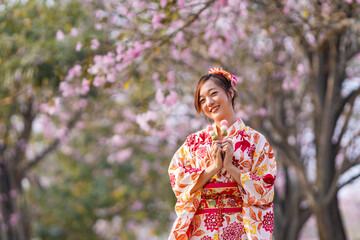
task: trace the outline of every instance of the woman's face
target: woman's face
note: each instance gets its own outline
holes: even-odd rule
[[[216,121],[220,121],[224,119],[228,119],[233,113],[232,104],[231,100],[223,89],[219,86],[212,80],[207,80],[202,86],[200,90],[200,105],[202,110],[206,116],[215,120]]]

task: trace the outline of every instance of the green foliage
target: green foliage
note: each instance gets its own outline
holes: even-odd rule
[[[89,48],[90,42],[92,38],[97,37],[101,40],[105,37],[93,28],[94,23],[89,9],[85,8],[79,1],[65,1],[67,2],[56,1],[50,5],[48,1],[40,0],[31,0],[29,1],[19,1],[13,4],[5,5],[5,10],[0,12],[0,84],[1,88],[0,97],[3,100],[1,108],[5,107],[16,102],[15,97],[20,93],[24,96],[35,94],[40,100],[47,101],[54,96],[59,94],[58,89],[60,83],[65,77],[69,68],[77,64],[86,65],[95,52]],[[64,31],[64,39],[60,41],[56,39],[56,34],[58,30]],[[75,51],[76,42],[82,42],[83,48],[79,51]],[[70,31],[74,28],[78,30],[78,36],[71,36]],[[35,89],[30,94],[29,89]]]
[[[87,155],[90,148],[95,152],[101,151],[102,146],[96,146],[95,138],[106,135],[105,131],[111,134],[110,128],[99,131],[93,131],[93,127],[89,126],[82,131],[82,136],[77,136],[68,144],[78,151],[65,156],[60,150],[55,154],[54,159],[50,159],[40,167],[36,169],[36,176],[49,180],[49,187],[31,189],[27,194],[31,205],[37,206],[32,213],[37,219],[34,229],[37,237],[41,239],[97,239],[93,229],[97,219],[106,219],[110,221],[113,216],[118,215],[122,218],[122,225],[118,227],[123,229],[120,236],[125,239],[134,239],[135,235],[134,230],[125,228],[127,223],[132,222],[140,224],[146,219],[157,223],[153,233],[162,233],[168,229],[162,226],[168,226],[170,212],[172,212],[175,199],[171,190],[166,169],[162,167],[167,159],[162,159],[156,154],[143,153],[140,146],[133,145],[134,152],[129,160],[121,164],[117,163],[108,164],[106,152],[97,154],[100,158],[93,159]],[[138,200],[143,206],[134,210],[132,206]]]
[[[27,107],[27,103],[31,98],[38,106],[42,103],[52,102],[54,97],[59,96],[59,85],[65,78],[69,69],[78,63],[86,66],[97,52],[89,48],[91,39],[96,38],[102,41],[106,36],[93,28],[94,24],[91,9],[85,8],[79,1],[54,1],[50,5],[50,1],[40,0],[30,0],[28,1],[9,1],[3,5],[5,10],[0,11],[0,131],[3,142],[9,148],[13,147],[21,131],[12,126],[15,119],[19,122],[30,120],[20,117]],[[32,221],[34,237],[42,239],[97,239],[91,228],[96,220],[94,209],[99,206],[107,205],[107,190],[110,184],[102,178],[92,178],[92,166],[82,163],[75,162],[70,158],[55,155],[60,160],[51,159],[43,167],[44,172],[35,172],[35,179],[54,177],[54,184],[45,188],[37,185],[32,182],[30,191],[26,191]],[[34,133],[29,140],[29,144],[43,146],[49,141],[39,134]],[[57,30],[62,30],[65,36],[63,40],[56,39]],[[79,51],[75,50],[76,43],[81,41],[83,48]],[[78,36],[70,36],[70,30],[76,28],[78,32]],[[36,117],[39,110],[35,108],[32,114]]]

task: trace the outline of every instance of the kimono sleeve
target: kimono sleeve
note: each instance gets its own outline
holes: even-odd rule
[[[190,193],[193,188],[198,180],[201,174],[204,170],[196,167],[196,158],[192,154],[190,149],[192,141],[189,140],[190,135],[183,145],[177,150],[172,159],[168,171],[171,185],[177,199],[177,202],[175,206],[176,213],[178,214],[183,211],[192,212],[196,211],[199,204],[200,192],[198,191],[191,194]]]
[[[262,149],[254,153],[252,170],[249,172],[241,173],[240,179],[241,181],[241,186],[246,193],[243,197],[244,203],[247,205],[260,205],[265,204],[272,203],[274,195],[274,183],[276,176],[276,162],[274,154],[272,149],[268,142],[265,140]]]
[[[273,205],[274,191],[274,183],[276,176],[276,163],[272,148],[264,137],[264,143],[260,149],[254,153],[253,160],[253,165],[250,172],[241,173],[240,179],[243,195],[243,200],[244,202],[242,215],[243,215],[244,226],[247,235],[249,239],[270,239],[273,231],[274,217]]]

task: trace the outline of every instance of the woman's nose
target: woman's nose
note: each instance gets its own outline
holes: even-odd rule
[[[212,98],[208,98],[207,100],[207,104],[208,106],[212,106],[214,104],[214,100]]]

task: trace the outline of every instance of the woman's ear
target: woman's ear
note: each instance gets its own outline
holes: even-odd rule
[[[231,87],[229,90],[230,91],[231,99],[233,99],[234,95],[234,91]]]

